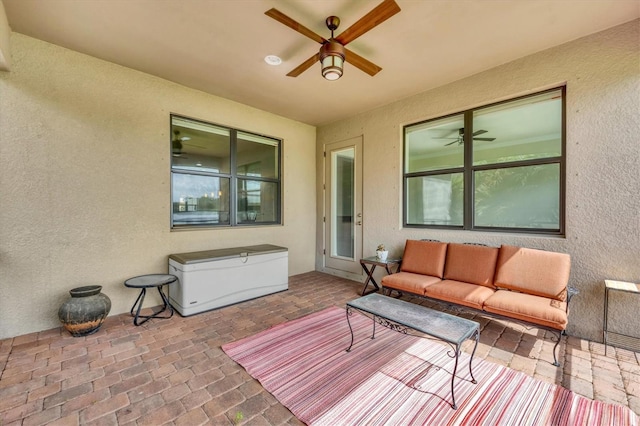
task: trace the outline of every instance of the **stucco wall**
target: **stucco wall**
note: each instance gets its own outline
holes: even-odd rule
[[[197,91],[145,74],[14,33],[12,37],[12,71],[0,74],[0,339],[58,326],[57,309],[68,296],[68,289],[98,283],[113,301],[112,314],[128,311],[137,295],[136,291],[122,287],[126,278],[141,274],[166,272],[168,254],[244,245],[268,243],[289,247],[289,275],[314,270],[315,164],[315,127],[297,122]],[[170,112],[272,136],[283,138],[283,226],[170,232]],[[156,293],[145,305],[150,306],[160,303]]]
[[[602,340],[604,278],[640,282],[640,173],[640,145],[637,140],[640,129],[640,21],[635,21],[538,53],[366,113],[318,128],[317,154],[325,144],[363,134],[364,139],[363,232],[364,256],[373,255],[377,244],[385,243],[393,255],[401,255],[406,239],[430,238],[454,242],[479,242],[496,246],[504,243],[569,253],[572,257],[571,284],[579,289],[581,293],[573,300],[568,333],[594,340]],[[567,85],[567,147],[566,238],[559,238],[512,234],[420,229],[402,229],[402,126],[556,86]],[[617,296],[612,302],[611,325],[616,324],[619,331],[638,336],[640,324],[637,314],[638,299],[626,302]],[[316,268],[322,268],[322,155],[317,157],[318,222],[317,227]]]
[[[3,3],[0,0],[0,71],[6,71],[10,70],[11,66],[10,45],[10,38],[11,32],[6,15]]]

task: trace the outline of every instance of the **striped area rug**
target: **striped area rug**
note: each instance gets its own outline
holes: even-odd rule
[[[471,384],[468,363],[470,357],[464,352],[461,356],[455,382],[457,410],[451,408],[450,380],[454,362],[447,354],[451,347],[433,340],[404,335],[377,325],[375,340],[370,340],[372,320],[356,313],[350,317],[355,335],[355,345],[348,354],[345,350],[351,341],[344,308],[329,308],[322,311],[279,325],[260,333],[223,346],[223,350],[242,366],[299,419],[309,425],[589,425],[639,425],[638,417],[627,407],[590,400],[561,387],[534,379],[523,373],[479,359],[473,359],[473,372],[478,384]]]

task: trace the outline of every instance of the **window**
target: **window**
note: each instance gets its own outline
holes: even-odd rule
[[[171,183],[172,211],[171,218],[172,228],[195,227],[233,226],[281,223],[281,179],[280,174],[281,140],[171,115]]]
[[[436,119],[404,126],[404,225],[408,227],[443,227],[456,229],[514,231],[564,235],[565,142],[564,135],[565,87]]]

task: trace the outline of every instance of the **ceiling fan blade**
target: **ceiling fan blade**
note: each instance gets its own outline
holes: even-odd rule
[[[473,139],[475,140],[484,141],[493,141],[497,138],[478,138],[474,137]]]
[[[383,69],[382,68],[362,57],[350,50],[345,48],[345,61],[373,77],[375,75]]]
[[[473,136],[474,136],[482,134],[489,132],[485,130],[479,130],[475,132],[474,131]]]
[[[445,146],[449,146],[459,141],[457,139],[452,142],[444,145]]]
[[[201,149],[206,149],[206,147],[204,146],[199,145],[190,143],[184,143],[183,145],[194,148]]]
[[[305,61],[300,65],[288,73],[287,76],[292,77],[296,77],[319,61],[319,53],[317,53]]]
[[[287,26],[296,31],[321,44],[328,41],[322,37],[306,27],[300,24],[296,21],[274,8],[273,8],[265,12],[266,15]]]
[[[335,38],[339,42],[344,46],[354,40],[396,14],[401,10],[397,3],[393,0],[384,0],[384,1]]]

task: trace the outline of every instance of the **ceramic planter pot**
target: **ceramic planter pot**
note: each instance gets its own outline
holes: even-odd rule
[[[111,302],[108,296],[101,293],[102,286],[96,285],[75,288],[69,291],[71,298],[61,305],[58,312],[58,316],[65,329],[73,336],[78,337],[88,335],[98,331],[111,309]]]
[[[388,251],[386,250],[384,251],[376,251],[376,255],[378,259],[382,261],[386,261],[388,255]]]

